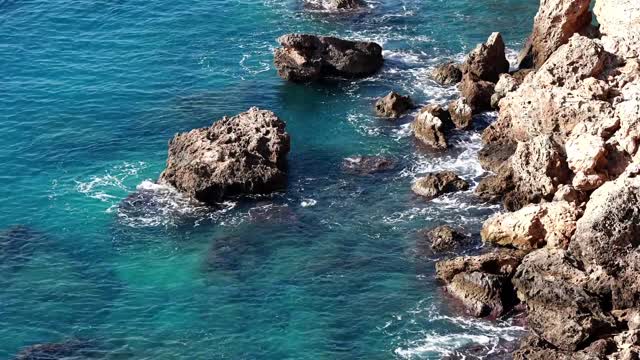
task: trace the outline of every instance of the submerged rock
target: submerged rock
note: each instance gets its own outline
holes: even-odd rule
[[[436,149],[446,149],[448,146],[445,133],[452,125],[448,112],[438,105],[432,104],[421,109],[411,125],[415,137],[425,144]]]
[[[479,80],[494,83],[498,81],[500,74],[508,72],[510,66],[505,54],[505,45],[500,33],[494,32],[484,44],[479,44],[467,57],[462,67],[462,72],[471,75]]]
[[[382,47],[374,42],[362,42],[345,40],[333,37],[328,37],[304,34],[289,34],[281,37],[278,40],[282,47],[275,50],[274,55],[274,63],[278,71],[279,76],[286,80],[297,82],[309,82],[331,77],[359,78],[369,76],[378,71],[383,66]]]
[[[452,62],[447,62],[436,67],[432,72],[432,76],[435,81],[443,85],[454,85],[458,83],[462,80],[462,71],[460,68],[460,66]]]
[[[343,159],[342,167],[345,172],[356,175],[369,175],[377,173],[390,171],[395,169],[397,162],[395,159],[383,156],[356,156]]]
[[[381,98],[376,102],[375,107],[376,112],[378,116],[389,118],[397,118],[413,108],[413,102],[409,96],[403,96],[396,93],[392,91],[387,95]]]
[[[49,343],[33,345],[24,349],[15,356],[14,360],[41,360],[74,359],[79,359],[82,354],[82,351],[87,348],[88,343],[77,340],[70,340],[60,343]]]
[[[417,242],[418,248],[420,253],[430,253],[428,252],[436,253],[449,252],[460,248],[465,245],[469,244],[470,240],[466,235],[448,225],[439,226],[426,230],[421,231],[420,236]]]
[[[176,135],[169,144],[169,151],[166,169],[160,176],[159,183],[173,186],[190,197],[206,203],[215,203],[231,196],[246,194],[266,193],[281,189],[286,185],[286,158],[290,148],[290,137],[285,131],[285,123],[272,112],[252,107],[250,110],[230,118],[225,117],[208,128],[197,129]]]
[[[40,247],[45,235],[25,225],[17,225],[0,232],[0,266],[5,265],[16,268],[22,266],[32,258],[34,251]]]
[[[469,183],[451,171],[444,171],[437,173],[433,173],[417,180],[412,186],[412,191],[417,194],[428,199],[432,199],[444,194],[449,193],[468,190],[469,188]]]

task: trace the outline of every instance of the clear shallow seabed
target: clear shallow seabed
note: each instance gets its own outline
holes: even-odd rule
[[[406,119],[395,124],[376,119],[371,109],[375,98],[391,90],[410,94],[420,103],[453,99],[456,89],[439,87],[427,77],[432,66],[449,58],[458,60],[493,31],[502,31],[510,49],[517,49],[529,31],[537,0],[408,0],[370,1],[371,9],[350,16],[305,11],[298,1],[140,1],[0,0],[0,107],[2,111],[0,138],[0,229],[23,223],[32,233],[30,245],[19,249],[20,260],[0,256],[0,359],[10,358],[22,347],[39,342],[55,342],[74,337],[95,340],[106,359],[436,359],[462,345],[477,341],[490,347],[519,333],[518,327],[458,317],[433,280],[433,260],[416,255],[416,230],[444,223],[464,226],[469,233],[477,234],[482,220],[498,209],[475,200],[470,191],[426,203],[410,193],[411,180],[431,170],[453,169],[475,184],[484,174],[474,157],[480,146],[479,130],[455,135],[453,149],[441,155],[422,150],[411,138]],[[272,110],[285,120],[292,139],[288,190],[256,200],[230,201],[217,211],[191,207],[152,183],[163,169],[169,139],[177,132],[205,126],[224,115],[234,115],[254,105]],[[385,47],[385,68],[373,78],[322,85],[296,85],[280,81],[271,62],[276,37],[289,32],[310,32],[378,41]],[[357,155],[392,155],[401,162],[395,171],[366,178],[342,173],[342,159]],[[148,208],[118,208],[118,204],[137,189],[150,192],[157,206]]]

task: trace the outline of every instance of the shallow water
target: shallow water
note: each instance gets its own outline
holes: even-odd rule
[[[456,89],[439,87],[428,78],[429,69],[445,59],[458,59],[493,31],[502,31],[510,49],[517,49],[529,30],[538,2],[521,0],[408,0],[370,1],[370,9],[351,15],[305,11],[298,1],[74,1],[0,1],[0,71],[1,145],[0,230],[21,224],[30,229],[0,259],[0,359],[10,358],[21,348],[34,343],[62,341],[74,337],[92,340],[105,359],[436,359],[462,345],[477,341],[490,347],[520,331],[507,323],[492,323],[458,317],[433,280],[433,260],[415,255],[415,231],[443,223],[463,225],[468,233],[477,234],[480,222],[497,208],[478,202],[469,191],[428,202],[415,198],[408,188],[415,177],[432,170],[452,169],[474,183],[484,174],[474,157],[480,146],[478,130],[455,135],[454,148],[445,154],[431,153],[414,144],[405,119],[392,124],[375,118],[371,110],[375,98],[393,89],[411,95],[420,103],[454,98]],[[244,111],[252,105],[272,110],[285,120],[292,139],[288,190],[272,196],[231,201],[214,210],[196,206],[153,183],[166,160],[167,142],[174,133],[208,125],[219,117]],[[276,37],[289,32],[311,32],[379,41],[385,49],[385,67],[378,75],[365,80],[308,86],[281,82],[271,63]],[[341,171],[343,158],[358,155],[393,155],[400,165],[389,173],[360,177]],[[124,198],[138,190],[143,195],[119,207]]]

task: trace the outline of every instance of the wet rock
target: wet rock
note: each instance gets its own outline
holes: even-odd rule
[[[170,142],[166,170],[160,175],[159,183],[173,186],[190,197],[206,203],[215,203],[231,196],[246,194],[267,193],[283,188],[286,184],[286,158],[290,148],[290,137],[285,131],[285,123],[276,116],[273,112],[251,108],[250,110],[230,118],[226,117],[214,123],[211,127],[198,129],[176,135]]]
[[[459,65],[452,62],[448,62],[440,65],[435,68],[432,73],[432,76],[435,81],[443,85],[454,85],[458,83],[462,80],[462,72]]]
[[[321,1],[307,1],[310,7],[316,8],[320,8],[326,10],[349,10],[358,9],[365,6],[365,2],[361,0],[323,0]]]
[[[374,42],[360,42],[345,40],[337,38],[303,34],[289,34],[281,37],[278,40],[282,47],[275,50],[274,55],[274,63],[278,71],[279,76],[286,80],[297,82],[310,82],[329,77],[360,78],[372,75],[383,66],[382,47]]]
[[[259,224],[295,224],[299,219],[295,212],[287,205],[281,205],[271,204],[258,204],[259,205],[249,210],[248,214],[251,222]]]
[[[566,202],[553,202],[536,205],[529,205],[515,212],[496,214],[484,222],[481,234],[483,241],[502,246],[508,246],[528,251],[545,246],[555,248],[566,248],[576,228],[576,222],[581,213],[574,204]]]
[[[515,152],[517,147],[517,143],[507,141],[505,142],[494,142],[486,145],[478,152],[478,159],[483,169],[497,173],[500,172],[501,169],[508,161]]]
[[[600,300],[585,288],[590,278],[580,269],[580,263],[563,250],[545,248],[531,253],[525,257],[512,280],[520,299],[527,304],[528,312],[528,322],[531,329],[543,339],[558,349],[564,351],[575,351],[587,345],[599,334],[608,333],[614,326],[614,319],[603,310]]]
[[[422,231],[417,242],[418,248],[420,253],[428,253],[430,252],[435,253],[450,252],[469,244],[470,240],[466,235],[448,225],[444,225],[442,226],[438,226],[434,228]],[[429,251],[425,251],[426,248]]]
[[[469,183],[451,171],[445,171],[437,173],[433,173],[417,180],[412,186],[412,191],[417,194],[428,199],[432,199],[444,194],[449,193],[468,190],[469,188]]]
[[[455,275],[465,272],[480,272],[498,275],[503,275],[509,278],[515,273],[516,269],[524,257],[526,253],[522,251],[513,249],[497,249],[480,255],[458,257],[450,259],[438,261],[436,264],[436,277],[446,284],[451,282]]]
[[[504,195],[513,191],[515,187],[510,171],[504,171],[494,175],[487,176],[480,181],[475,190],[475,194],[482,200],[490,202],[497,202],[503,199]]]
[[[463,73],[467,73],[472,75],[480,80],[496,83],[500,74],[508,72],[510,66],[505,54],[505,45],[503,40],[501,34],[496,32],[492,34],[484,44],[479,44],[467,57],[462,67]]]
[[[215,271],[232,272],[241,270],[245,262],[249,262],[253,256],[257,253],[258,248],[252,239],[239,236],[228,235],[214,239],[208,251],[205,259],[203,268],[205,272],[217,272]]]
[[[465,98],[460,98],[456,100],[449,103],[448,107],[450,118],[454,125],[458,129],[468,129],[472,127],[473,115],[473,111],[471,107],[467,104]]]
[[[50,360],[78,358],[82,355],[82,351],[87,348],[88,343],[77,340],[69,340],[61,343],[49,343],[33,345],[24,349],[14,357],[15,360]]]
[[[386,172],[396,169],[397,161],[393,158],[382,156],[355,156],[344,159],[342,165],[342,169],[347,173],[358,175],[369,175],[377,173]]]
[[[376,114],[381,117],[392,118],[394,119],[399,117],[410,110],[414,107],[413,102],[409,96],[403,96],[396,93],[392,91],[386,96],[381,98],[376,102],[375,106]]]
[[[502,315],[514,305],[517,301],[514,291],[508,278],[503,275],[498,275],[479,272],[463,272],[454,276],[451,282],[447,287],[448,293],[459,299],[472,316],[479,317],[489,317],[496,318]]]
[[[562,45],[568,42],[572,35],[580,31],[591,23],[592,16],[589,10],[590,0],[544,0],[540,2],[540,6],[535,18],[532,33],[519,56],[518,62],[519,68],[540,68],[551,55]]]
[[[459,89],[463,98],[473,111],[473,113],[479,113],[485,111],[491,110],[491,98],[495,90],[495,84],[491,82],[480,79],[474,75],[466,73],[459,85]]]
[[[432,104],[421,109],[411,125],[415,137],[425,144],[436,149],[446,149],[448,146],[445,132],[452,127],[448,112],[438,105]]]
[[[17,225],[0,232],[0,267],[4,265],[16,269],[22,266],[31,259],[35,250],[42,246],[42,243],[45,238],[45,235],[25,225]]]

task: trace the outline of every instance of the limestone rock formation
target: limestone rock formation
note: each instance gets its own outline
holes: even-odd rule
[[[252,107],[250,110],[230,118],[225,117],[207,128],[200,128],[176,135],[170,142],[166,168],[159,178],[159,183],[170,185],[192,198],[207,203],[216,203],[230,196],[246,194],[267,193],[284,187],[286,183],[286,158],[290,148],[290,137],[285,131],[285,123],[272,112]]]
[[[437,149],[446,149],[448,146],[445,132],[452,127],[451,119],[447,111],[438,105],[432,104],[421,109],[411,125],[415,137],[427,145]]]
[[[378,71],[383,65],[382,47],[374,42],[362,42],[345,40],[333,37],[328,37],[304,34],[289,34],[281,37],[278,40],[282,47],[275,50],[274,55],[274,62],[279,74],[283,79],[295,82],[309,82],[331,77],[359,78],[369,76]]]
[[[462,78],[462,72],[459,65],[452,62],[448,62],[438,66],[433,70],[431,75],[435,81],[443,85],[454,85],[460,82]]]
[[[634,0],[597,0],[595,3],[594,12],[600,25],[600,31],[602,34],[602,41],[606,49],[611,52],[626,59],[640,57],[640,49],[637,48],[640,41],[640,4]]]
[[[469,53],[465,61],[462,66],[463,73],[470,74],[482,81],[486,81],[494,83],[498,81],[500,74],[508,72],[510,66],[505,54],[505,45],[503,40],[501,34],[496,32],[492,34],[484,44],[479,44],[473,51]]]
[[[403,96],[393,91],[388,94],[377,101],[375,105],[375,109],[378,116],[395,119],[399,117],[414,107],[413,102],[409,96]]]
[[[444,194],[449,193],[468,190],[469,188],[469,183],[455,174],[453,171],[441,171],[443,172],[433,173],[417,180],[412,186],[412,191],[417,194],[428,199],[432,199]]]
[[[449,293],[461,301],[464,306],[471,315],[477,317],[489,317],[496,318],[502,315],[514,305],[517,301],[511,284],[509,280],[506,276],[479,272],[463,272],[454,276],[451,282],[446,288]]]
[[[445,283],[451,282],[455,275],[465,272],[482,272],[492,274],[503,275],[509,277],[513,275],[524,257],[526,253],[520,250],[508,249],[498,249],[479,255],[458,257],[450,259],[438,261],[436,264],[436,277],[441,281]]]
[[[434,253],[451,252],[469,243],[469,238],[463,233],[448,225],[442,225],[421,232],[420,236],[417,242],[418,247],[421,253],[425,253],[429,252],[422,249],[427,249]]]
[[[357,175],[369,175],[394,170],[398,161],[390,157],[380,156],[354,156],[343,159],[342,168],[346,173]]]
[[[464,98],[460,98],[449,103],[448,108],[449,114],[452,122],[457,129],[468,129],[472,127],[473,115],[473,109],[469,106]]]
[[[465,73],[459,87],[460,93],[474,113],[491,110],[491,99],[494,93],[495,84],[489,81],[482,80],[473,74]]]

